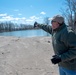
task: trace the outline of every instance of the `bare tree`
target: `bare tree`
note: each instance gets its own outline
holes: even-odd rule
[[[44,24],[49,25],[50,19],[49,21],[49,17],[45,17],[47,18],[44,18]]]
[[[44,18],[44,23],[45,25],[49,25],[50,22],[49,17],[45,17],[47,18]],[[49,36],[49,33],[47,33],[47,36]]]
[[[73,6],[74,18],[74,29],[76,33],[76,0],[73,0]]]
[[[61,9],[62,15],[66,18],[67,22],[68,25],[72,27],[73,31],[74,30],[76,29],[76,23],[75,25],[76,17],[76,0],[65,0],[65,8],[63,9]]]

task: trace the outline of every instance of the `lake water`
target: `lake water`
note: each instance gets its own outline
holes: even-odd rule
[[[0,33],[0,36],[10,36],[23,37],[30,37],[43,36],[50,36],[50,34],[40,29],[38,30],[26,30],[18,31],[6,32]]]

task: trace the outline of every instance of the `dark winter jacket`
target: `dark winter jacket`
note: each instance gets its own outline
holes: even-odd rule
[[[60,26],[60,27],[55,30],[52,30],[51,26],[47,25],[41,25],[43,24],[39,25],[39,27],[52,35],[52,41],[53,47],[55,54],[60,55],[61,56],[61,60],[62,60],[58,65],[62,67],[66,68],[70,70],[76,71],[76,34],[64,24]]]

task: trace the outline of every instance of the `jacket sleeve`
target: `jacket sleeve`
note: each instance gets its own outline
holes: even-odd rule
[[[65,53],[61,54],[61,59],[62,61],[66,61],[71,60],[76,58],[76,35],[72,30],[70,33],[69,31],[67,37],[65,36],[64,38],[67,40],[63,41],[66,43],[64,44],[67,44],[68,49]],[[63,40],[64,40],[64,39],[63,39]]]
[[[47,25],[39,24],[38,27],[51,34],[52,32],[52,27],[49,25]]]

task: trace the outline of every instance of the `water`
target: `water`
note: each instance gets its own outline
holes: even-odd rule
[[[0,36],[10,36],[23,37],[30,37],[43,36],[48,36],[46,35],[50,36],[51,35],[46,32],[40,29],[38,30],[26,30],[18,31],[6,32],[0,33]]]

